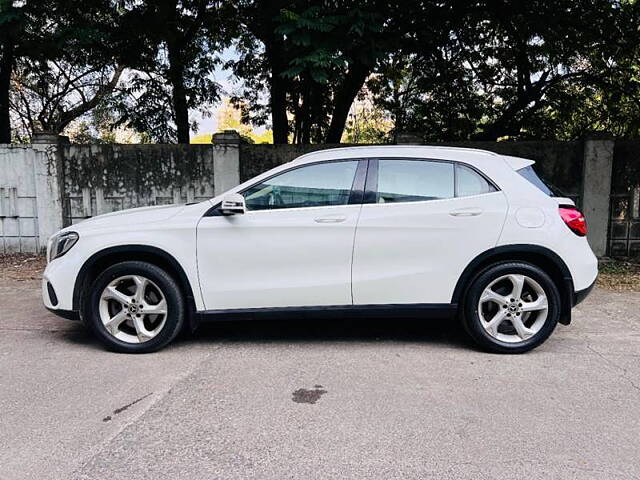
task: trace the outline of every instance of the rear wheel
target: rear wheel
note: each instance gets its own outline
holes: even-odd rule
[[[472,282],[467,292],[464,304],[464,324],[468,334],[483,348],[494,353],[521,353],[531,350],[545,341],[554,330],[560,315],[560,295],[554,282],[544,271],[533,265],[522,262],[509,262],[494,265],[481,272]]]
[[[146,353],[161,349],[174,339],[183,325],[184,311],[184,301],[179,287],[167,272],[154,265],[144,262],[128,261],[111,266],[95,279],[89,290],[84,302],[83,313],[87,323],[102,343],[111,350],[127,353]]]

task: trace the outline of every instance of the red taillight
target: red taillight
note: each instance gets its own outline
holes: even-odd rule
[[[576,235],[581,236],[586,236],[587,232],[587,225],[586,220],[583,214],[577,208],[570,206],[560,206],[559,209],[559,213],[561,217],[565,223]]]

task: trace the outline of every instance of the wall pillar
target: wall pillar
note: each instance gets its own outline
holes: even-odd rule
[[[34,133],[32,140],[32,147],[35,153],[34,170],[36,193],[36,203],[38,223],[39,251],[45,251],[48,238],[63,227],[63,210],[62,199],[63,179],[59,146],[66,138],[47,132]]]
[[[614,145],[614,140],[609,138],[589,138],[584,140],[584,155],[582,191],[582,209],[588,223],[588,241],[596,256],[600,257],[606,255],[610,209],[610,199]]]
[[[234,130],[226,130],[223,132],[216,133],[212,135],[213,151],[213,155],[214,195],[218,195],[236,186],[240,183],[240,146],[242,139],[238,133]]]

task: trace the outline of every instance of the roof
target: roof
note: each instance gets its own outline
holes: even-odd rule
[[[366,157],[391,158],[413,158],[428,158],[448,160],[455,160],[472,163],[489,159],[503,159],[515,170],[535,163],[534,161],[522,158],[502,155],[489,151],[480,149],[442,146],[410,145],[388,145],[386,146],[358,146],[333,148],[315,151],[303,155],[295,159],[292,163],[297,164],[310,163],[308,162],[336,159],[338,154],[341,159]]]

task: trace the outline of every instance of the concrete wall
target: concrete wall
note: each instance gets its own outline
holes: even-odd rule
[[[240,151],[241,160],[240,165],[240,179],[243,182],[252,178],[259,174],[284,163],[291,161],[299,156],[313,151],[352,146],[348,144],[331,144],[309,145],[279,145],[257,144],[240,144]]]
[[[45,247],[47,238],[59,228],[98,214],[139,206],[198,201],[210,198],[256,175],[311,151],[349,145],[257,145],[241,144],[238,134],[229,131],[214,135],[213,145],[71,145],[54,136],[40,135],[34,140],[34,144],[17,146],[0,145],[0,252],[39,251]],[[589,240],[597,255],[605,255],[610,247],[610,199],[627,206],[623,218],[614,218],[611,223],[616,235],[624,237],[624,249],[618,241],[615,252],[640,256],[640,239],[636,242],[633,231],[640,235],[640,219],[634,220],[633,213],[640,209],[634,202],[640,202],[640,142],[615,142],[609,139],[588,139],[580,142],[529,141],[521,142],[464,142],[447,145],[486,149],[500,153],[534,159],[541,174],[584,208],[589,222]],[[621,173],[620,169],[638,174]]]
[[[41,251],[45,248],[48,237],[61,227],[61,193],[59,189],[56,148],[46,144],[22,145],[2,145],[0,147],[0,253]]]
[[[142,206],[203,201],[214,196],[214,150],[208,145],[106,145],[61,145],[60,150],[64,174],[63,197],[64,224],[68,225],[92,216],[113,211]]]

